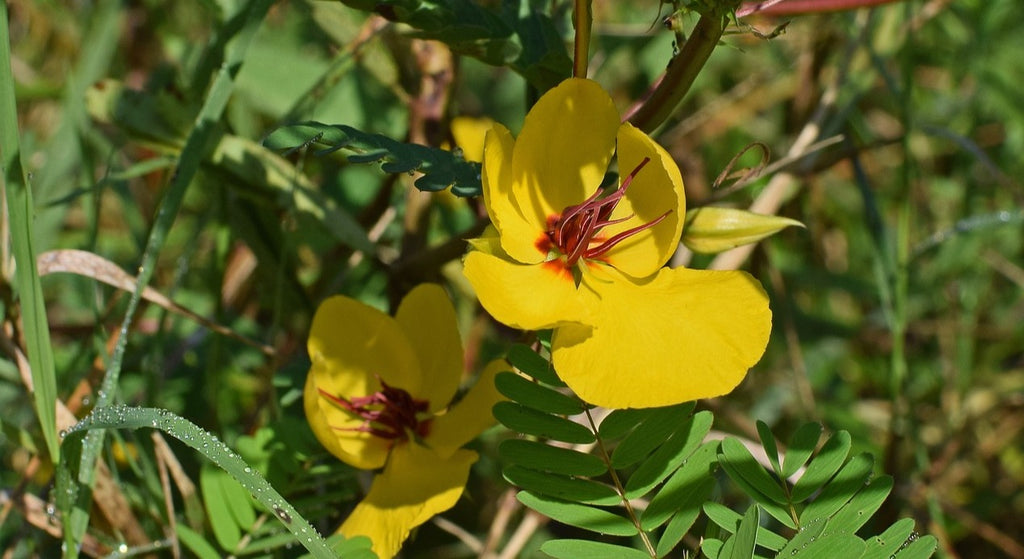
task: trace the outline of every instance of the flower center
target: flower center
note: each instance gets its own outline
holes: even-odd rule
[[[390,386],[378,378],[382,388],[377,392],[367,396],[348,399],[330,394],[322,389],[318,389],[321,395],[343,409],[363,419],[363,423],[360,427],[339,429],[366,432],[378,437],[391,440],[407,440],[411,434],[422,438],[429,433],[431,418],[421,419],[417,415],[428,411],[429,401],[414,398],[405,390]]]
[[[567,207],[559,216],[551,216],[548,220],[548,228],[538,245],[543,250],[556,249],[564,258],[564,266],[569,269],[576,265],[580,258],[589,259],[599,258],[612,248],[626,239],[640,232],[655,226],[668,216],[673,210],[669,210],[654,220],[620,232],[609,238],[605,238],[599,234],[604,227],[624,222],[634,218],[635,214],[615,219],[610,218],[634,178],[651,159],[645,158],[622,182],[621,186],[611,193],[603,197],[604,190],[600,188],[585,201],[577,205]]]

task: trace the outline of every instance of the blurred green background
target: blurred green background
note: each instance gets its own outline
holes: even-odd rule
[[[716,411],[718,430],[755,439],[754,419],[762,419],[782,436],[809,419],[853,433],[854,448],[875,454],[878,472],[893,475],[897,485],[879,516],[879,525],[907,515],[939,540],[942,557],[1024,557],[1024,157],[1024,4],[1016,0],[898,2],[870,10],[742,20],[765,34],[789,20],[785,32],[768,41],[741,27],[725,37],[675,116],[654,135],[682,166],[690,208],[714,202],[739,207],[773,198],[780,214],[805,223],[760,244],[744,265],[770,290],[775,326],[767,355],[733,395],[700,404]],[[304,150],[281,157],[258,144],[277,125],[305,120],[342,124],[403,140],[451,146],[448,124],[453,116],[488,116],[518,130],[531,95],[522,76],[413,38],[408,30],[334,2],[276,3],[253,41],[218,132],[220,145],[200,167],[158,260],[152,286],[175,302],[233,331],[235,336],[216,335],[193,319],[146,304],[132,326],[117,399],[124,403],[165,408],[199,423],[235,447],[327,532],[345,512],[328,505],[357,494],[358,475],[327,458],[304,426],[299,393],[306,372],[305,339],[312,312],[327,295],[345,293],[385,309],[418,281],[446,281],[457,298],[470,368],[501,352],[513,338],[482,315],[459,272],[460,238],[482,224],[480,201],[414,193],[411,177]],[[14,0],[7,3],[22,147],[35,198],[35,250],[78,249],[96,253],[134,275],[177,154],[207,93],[208,61],[230,2],[57,2]],[[3,508],[0,512],[0,545],[16,557],[60,553],[44,515],[53,468],[33,458],[43,443],[15,361],[11,327],[18,317],[5,220],[0,296],[5,322],[0,388]],[[43,277],[60,397],[79,417],[88,412],[127,305],[127,295],[79,273]],[[665,8],[654,2],[597,1],[591,72],[624,111],[663,73],[677,38],[660,23]],[[125,433],[113,437],[105,454],[143,532],[158,540],[165,530],[155,444],[148,435]],[[491,442],[484,439],[469,494],[449,516],[472,533],[486,533],[503,485]],[[754,142],[766,145],[777,162],[795,149],[799,156],[744,189],[714,188],[713,182],[735,156]],[[411,557],[448,557],[456,539],[428,523]],[[568,3],[545,4],[563,38],[571,39]],[[198,482],[200,460],[172,444],[185,472]],[[270,354],[239,341],[240,336],[270,345]],[[740,168],[758,163],[753,149],[738,160]],[[357,251],[359,239],[375,243],[374,254]],[[691,266],[710,265],[712,257],[695,257]],[[41,497],[32,510],[23,494]],[[295,554],[279,545],[266,553]]]

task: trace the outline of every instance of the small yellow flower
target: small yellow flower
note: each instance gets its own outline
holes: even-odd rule
[[[500,322],[525,330],[553,328],[552,357],[555,370],[579,396],[590,403],[615,408],[660,406],[729,393],[764,353],[771,327],[771,315],[762,286],[745,272],[663,268],[678,245],[685,215],[685,201],[681,172],[667,152],[637,128],[621,120],[609,96],[594,82],[572,77],[544,95],[529,112],[518,140],[499,124],[487,134],[483,165],[483,197],[494,228],[471,244],[463,269],[485,309]],[[621,176],[617,188],[600,188],[614,156]]]
[[[456,405],[449,406],[459,386],[463,369],[463,353],[454,310],[442,287],[422,284],[405,296],[394,318],[355,300],[340,295],[323,301],[314,318],[308,343],[312,364],[304,389],[305,414],[318,440],[335,456],[356,468],[382,469],[364,498],[338,530],[347,537],[363,535],[373,540],[373,550],[382,558],[394,557],[413,528],[453,506],[461,495],[477,453],[460,448],[495,422],[489,409],[500,399],[493,382],[494,375],[507,368],[500,360],[488,364],[476,384]]]

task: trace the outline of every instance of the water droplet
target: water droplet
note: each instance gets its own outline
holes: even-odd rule
[[[279,519],[286,524],[291,524],[292,520],[291,516],[283,509],[276,505],[273,508],[274,512]]]
[[[251,473],[252,470],[250,466],[249,468],[248,466],[244,468],[244,472],[247,473]]]
[[[123,554],[127,553],[129,549],[126,543],[121,543],[118,547],[117,551],[122,554]]]
[[[68,433],[68,431],[63,429],[59,431],[59,438],[63,440],[67,435]]]
[[[91,403],[91,399],[89,395],[86,395],[82,396],[81,401],[82,406],[89,406]]]

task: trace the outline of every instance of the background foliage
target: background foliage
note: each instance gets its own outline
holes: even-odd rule
[[[3,221],[0,456],[0,546],[15,556],[55,556],[70,509],[58,503],[47,439],[103,402],[162,408],[215,434],[322,532],[329,533],[361,492],[362,475],[330,458],[312,438],[300,412],[307,328],[316,304],[330,294],[345,293],[386,309],[420,281],[444,281],[456,298],[471,367],[507,350],[515,339],[480,313],[459,273],[462,239],[482,231],[480,200],[416,192],[408,156],[383,157],[369,134],[430,146],[451,146],[450,117],[488,115],[516,129],[531,98],[569,71],[558,49],[572,34],[568,3],[543,4],[549,19],[532,16],[526,3],[502,3],[499,11],[446,2],[415,17],[448,17],[442,8],[473,14],[461,29],[415,20],[428,37],[453,38],[451,49],[340,3],[298,1],[264,5],[228,2],[95,2],[63,4],[17,0],[7,3],[15,110],[2,108],[19,127],[20,155],[32,193],[34,251],[80,248],[151,284],[134,313],[135,280],[123,278],[95,257],[63,253],[40,271],[55,391],[67,408],[46,431],[27,396],[24,354],[31,313],[10,250],[26,237],[14,218]],[[1024,72],[1024,6],[1014,0],[930,0],[841,13],[793,16],[785,33],[769,41],[741,29],[716,50],[683,105],[655,136],[681,164],[691,207],[717,200],[742,208],[756,203],[807,224],[761,243],[746,265],[770,290],[776,326],[766,357],[732,396],[699,404],[688,426],[710,410],[715,417],[708,448],[725,470],[707,491],[724,508],[704,507],[682,545],[693,550],[700,534],[732,547],[754,540],[753,521],[768,516],[750,503],[781,503],[742,484],[746,451],[769,443],[760,419],[790,451],[811,422],[820,422],[828,440],[849,440],[849,463],[870,452],[874,487],[893,485],[867,530],[904,543],[915,528],[938,538],[940,557],[1024,557],[1024,446],[1024,267],[1024,114],[1017,85]],[[302,554],[282,524],[198,453],[150,430],[124,430],[84,443],[102,458],[92,499],[113,509],[92,511],[82,550],[90,555],[181,547],[198,556]],[[593,539],[566,518],[554,523],[522,509],[502,476],[503,456],[531,456],[497,429],[476,444],[482,456],[463,500],[441,520],[421,527],[409,557],[455,557],[482,554],[559,552],[550,540]],[[666,69],[678,36],[659,26],[659,4],[597,1],[591,72],[625,110]],[[262,141],[276,129],[306,120],[343,125],[358,131],[347,148],[323,153],[324,143],[287,152]],[[714,189],[711,183],[736,155],[758,141],[786,165],[742,190]],[[428,162],[464,177],[469,165],[433,152]],[[744,20],[766,33],[784,20],[763,17]],[[542,488],[520,475],[528,499],[544,499]],[[761,468],[791,475],[789,457],[779,465],[762,460]],[[761,552],[780,548],[757,530]],[[837,137],[828,146],[808,150],[810,141]],[[690,265],[726,265],[702,255]],[[684,35],[695,17],[679,16]],[[740,164],[756,165],[752,151]]]

